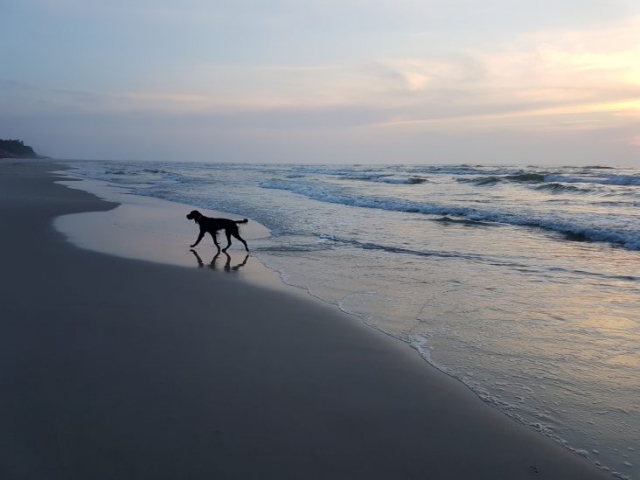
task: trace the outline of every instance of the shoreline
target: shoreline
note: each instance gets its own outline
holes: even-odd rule
[[[54,183],[50,163],[0,162],[1,212],[4,251],[12,252],[3,282],[9,320],[2,326],[3,357],[6,373],[1,395],[4,403],[1,469],[4,478],[46,477],[85,478],[360,478],[608,478],[607,474],[576,455],[486,405],[464,386],[426,364],[414,350],[329,308],[287,293],[264,289],[243,281],[229,281],[233,275],[210,275],[207,269],[187,269],[116,257],[77,248],[55,231],[51,221],[63,214],[113,209],[116,205]]]
[[[131,194],[124,188],[111,186],[102,181],[81,179],[66,175],[67,178],[56,181],[60,185],[85,192],[117,205],[114,209],[102,212],[87,212],[62,216],[55,219],[54,225],[70,242],[80,248],[125,258],[188,268],[199,267],[235,273],[244,280],[275,289],[284,288],[278,274],[262,264],[253,256],[247,254],[236,239],[226,254],[217,251],[208,235],[195,249],[189,246],[196,238],[198,230],[194,222],[186,219],[186,214],[194,207],[174,202]],[[271,235],[267,228],[251,220],[240,228],[250,245],[253,240]],[[237,218],[238,216],[218,211],[199,209],[207,216],[214,217]],[[221,235],[218,240],[226,242]]]

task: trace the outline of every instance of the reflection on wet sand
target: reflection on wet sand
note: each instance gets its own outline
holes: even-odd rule
[[[203,262],[201,258],[195,250],[191,249],[191,253],[195,256],[199,267],[207,266],[212,269],[217,270],[216,262],[222,253],[226,258],[225,263],[223,268],[225,272],[234,272],[245,266],[249,258],[249,254],[246,254],[243,260],[239,263],[231,267],[231,256],[226,252],[219,252],[214,255],[210,263],[206,264]]]

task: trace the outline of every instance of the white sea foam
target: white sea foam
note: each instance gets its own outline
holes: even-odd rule
[[[320,201],[358,207],[409,213],[420,213],[428,215],[449,216],[464,218],[479,222],[489,222],[534,227],[572,235],[585,240],[605,242],[620,245],[631,250],[640,250],[640,225],[633,213],[615,217],[590,214],[580,214],[564,215],[554,211],[545,212],[533,211],[523,204],[520,211],[510,211],[505,209],[470,207],[385,198],[369,196],[356,196],[344,193],[323,182],[293,181],[272,179],[261,184],[265,188],[286,190]]]
[[[594,176],[590,176],[586,175],[582,176],[552,175],[547,175],[544,180],[551,182],[568,183],[586,183],[606,185],[627,186],[640,186],[640,175],[616,175]]]

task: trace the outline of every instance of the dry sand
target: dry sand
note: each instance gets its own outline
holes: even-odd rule
[[[54,184],[46,162],[2,160],[0,164],[0,245],[2,253],[0,344],[0,479],[247,479],[584,479],[609,477],[582,459],[486,405],[463,386],[428,366],[413,350],[320,303],[279,290],[259,287],[235,275],[121,258],[76,248],[52,227],[54,218],[63,214],[110,209],[116,207],[86,193]]]

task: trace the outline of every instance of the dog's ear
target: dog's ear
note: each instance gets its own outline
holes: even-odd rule
[[[197,224],[199,221],[203,216],[199,211],[195,210],[192,210],[187,216],[188,219],[193,219]]]

